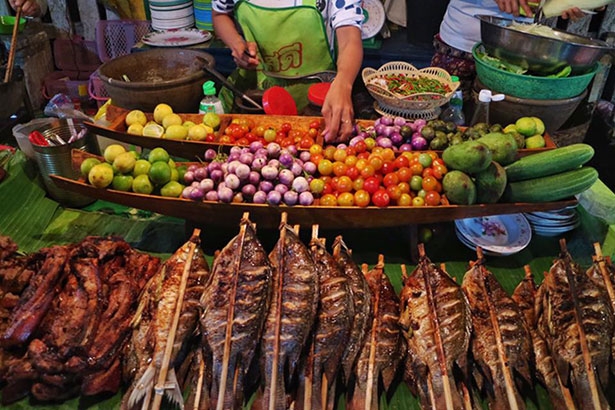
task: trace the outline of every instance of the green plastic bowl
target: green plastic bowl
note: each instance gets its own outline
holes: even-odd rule
[[[585,74],[560,78],[554,78],[517,74],[506,71],[487,64],[481,60],[477,53],[477,49],[483,46],[482,43],[477,43],[473,48],[472,52],[476,65],[477,77],[485,86],[493,91],[520,98],[525,98],[539,100],[553,100],[571,98],[579,95],[586,89],[599,68],[597,63],[591,71]]]
[[[0,16],[0,34],[5,34],[12,35],[13,29],[15,22],[16,17],[12,16]],[[26,23],[26,18],[20,18],[18,28],[18,32],[22,31]]]

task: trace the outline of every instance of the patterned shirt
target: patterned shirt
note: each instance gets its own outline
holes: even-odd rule
[[[353,26],[360,29],[363,19],[363,13],[361,5],[362,0],[316,0],[316,6],[322,13],[326,26],[329,43],[333,48],[334,33],[337,28],[344,26]],[[302,0],[251,0],[251,3],[257,5],[265,7],[276,8],[299,6],[302,4]],[[226,14],[232,13],[235,5],[239,0],[212,0],[212,9],[218,12]]]

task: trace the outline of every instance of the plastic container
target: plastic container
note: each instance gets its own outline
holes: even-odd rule
[[[441,119],[448,122],[452,122],[459,126],[465,125],[465,115],[463,111],[463,97],[462,90],[458,88],[453,95],[449,103],[448,107],[444,110],[440,116]],[[451,76],[452,82],[458,82],[459,78],[455,76]]]
[[[98,143],[95,135],[87,131],[84,137],[63,145],[53,146],[43,146],[33,145],[34,156],[48,194],[51,197],[63,205],[73,207],[82,207],[95,201],[95,198],[85,196],[58,188],[49,175],[53,174],[74,179],[78,179],[81,175],[80,170],[73,168],[71,151],[75,149],[83,150],[95,154],[100,154]],[[55,119],[59,122],[54,126],[42,130],[43,135],[55,134],[62,138],[64,141],[68,141],[73,133],[81,131],[85,126],[82,122],[70,119]]]
[[[203,89],[204,96],[199,105],[199,113],[203,114],[212,112],[218,114],[224,114],[224,109],[220,100],[216,95],[215,83],[210,80],[203,83],[202,89]]]
[[[323,82],[321,83],[317,83],[309,87],[308,92],[308,99],[309,103],[302,112],[303,115],[312,116],[322,116],[322,107],[327,94],[332,84],[328,82]]]

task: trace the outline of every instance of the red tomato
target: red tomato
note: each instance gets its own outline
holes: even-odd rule
[[[356,156],[357,152],[355,147],[350,146],[345,149],[347,156]]]
[[[439,180],[443,178],[444,176],[448,171],[446,165],[437,163],[432,165],[433,173],[434,176]]]
[[[303,149],[307,149],[311,147],[314,143],[314,139],[312,137],[308,136],[303,136],[300,141],[299,143],[299,147]]]
[[[377,191],[373,193],[372,198],[372,202],[373,202],[375,206],[381,207],[385,207],[389,205],[390,201],[390,197],[386,190],[382,189],[378,189]]]
[[[310,128],[307,133],[311,138],[316,139],[320,133],[320,132],[318,129],[314,128]]]
[[[426,191],[432,191],[436,190],[438,181],[437,180],[434,176],[425,176],[427,177],[423,177],[422,184],[422,188]]]
[[[411,179],[412,175],[412,172],[409,167],[401,167],[403,168],[399,168],[396,172],[398,176],[400,182],[407,182]]]
[[[264,136],[265,128],[264,126],[260,125],[252,129],[252,133],[258,137],[261,138]]]
[[[360,172],[357,168],[353,166],[349,166],[346,171],[346,173],[345,175],[349,177],[351,180],[355,180],[360,177]]]
[[[355,151],[356,149],[357,154],[361,153],[366,152],[367,148],[367,146],[364,141],[358,141],[354,146]]]
[[[423,171],[423,167],[418,161],[410,164],[410,170],[411,170],[413,175],[421,175]]]
[[[367,191],[360,189],[361,190],[357,190],[354,194],[354,204],[360,207],[365,207],[369,205],[370,201],[371,200],[370,195]]]
[[[334,175],[339,176],[345,175],[347,171],[348,167],[344,162],[336,161],[333,164],[333,171]]]
[[[322,193],[323,196],[328,194],[332,194],[334,190],[331,182],[325,182],[325,184]]]
[[[424,178],[428,176],[433,176],[434,171],[433,170],[432,168],[428,167],[423,169],[422,176]]]
[[[409,165],[409,160],[406,156],[402,155],[400,155],[393,161],[396,169],[400,169],[404,167],[408,167]]]
[[[280,126],[280,130],[286,133],[288,133],[291,131],[292,127],[292,126],[289,122],[285,122]]]
[[[400,197],[402,194],[401,190],[398,185],[391,185],[386,187],[386,191],[392,201],[397,201]]]
[[[323,206],[337,206],[337,198],[332,194],[328,193],[323,195],[320,199],[320,205]]]
[[[308,124],[309,128],[318,129],[319,129],[321,125],[321,121],[319,120],[313,120]]]
[[[362,177],[366,178],[374,176],[376,172],[373,166],[368,164],[360,171]]]
[[[370,155],[369,160],[368,158],[369,164],[373,167],[375,171],[377,171],[381,169],[384,163],[384,160],[378,155]]]
[[[426,205],[433,206],[441,205],[440,204],[441,197],[439,193],[435,191],[428,191],[425,196],[424,200]]]
[[[369,177],[364,179],[363,188],[366,191],[370,194],[374,194],[380,187],[380,181],[375,177]]]
[[[249,132],[244,135],[244,136],[250,143],[255,141],[259,138],[252,132]]]
[[[390,161],[385,161],[382,165],[381,169],[380,170],[381,173],[386,175],[387,174],[394,172],[395,169],[394,162]]]
[[[323,152],[323,147],[319,144],[314,144],[309,147],[309,151],[311,155],[320,154],[324,153]]]
[[[250,142],[245,136],[236,140],[236,144],[239,145],[246,146],[250,144]]]
[[[396,186],[399,182],[399,178],[397,174],[395,173],[389,173],[385,175],[384,174],[383,183],[385,187],[387,187],[395,185]]]
[[[336,186],[337,191],[341,193],[348,192],[352,191],[353,187],[353,182],[349,177],[344,175],[345,176],[340,176],[337,181]]]

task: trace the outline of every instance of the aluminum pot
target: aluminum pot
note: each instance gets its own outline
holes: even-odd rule
[[[155,49],[136,52],[110,60],[99,67],[99,74],[114,105],[128,109],[138,109],[152,113],[157,104],[162,103],[169,104],[176,113],[196,113],[203,95],[202,84],[211,78],[203,69],[203,59],[211,67],[215,66],[214,57],[208,53],[196,50],[172,48],[166,49]]]
[[[554,38],[524,32],[510,28],[514,20],[485,15],[477,15],[481,22],[481,40],[490,55],[527,68],[534,73],[542,75],[554,74],[562,69],[567,65],[571,66],[573,74],[581,74],[591,70],[599,59],[606,53],[613,52],[612,48],[604,41],[553,29]]]

